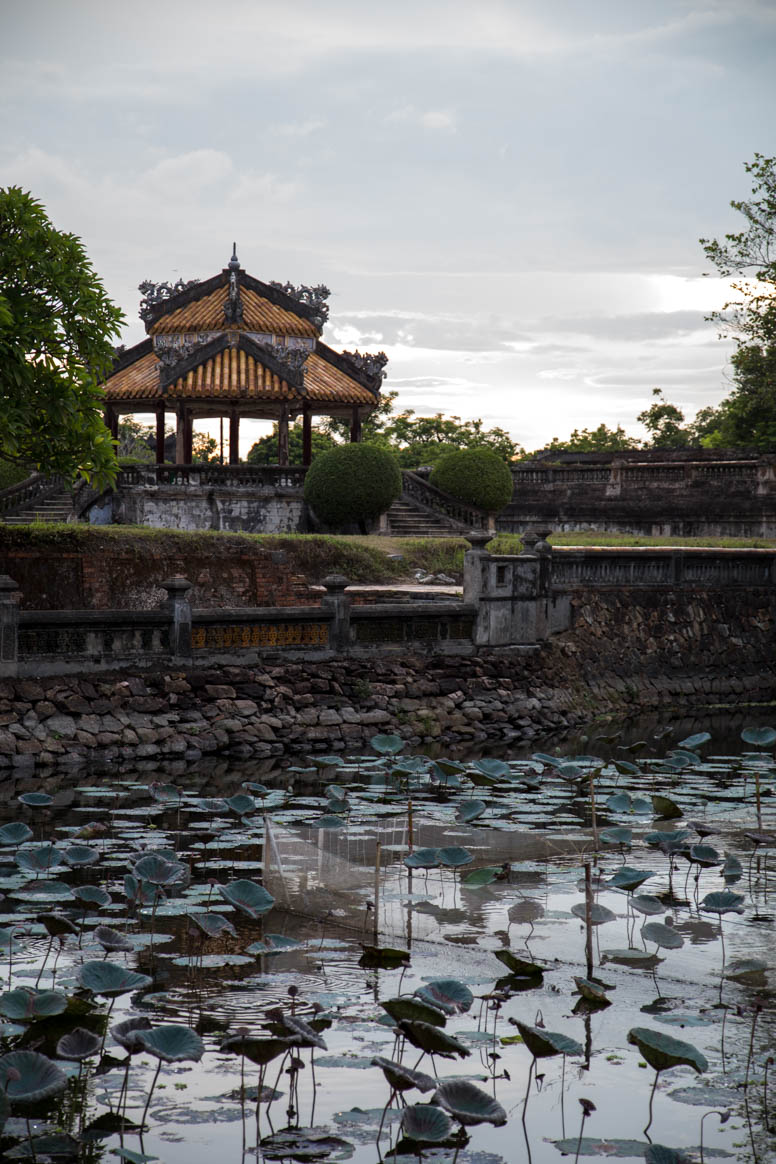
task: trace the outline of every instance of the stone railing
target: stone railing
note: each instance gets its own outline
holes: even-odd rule
[[[460,501],[435,487],[419,475],[406,469],[402,474],[403,482],[403,495],[420,507],[432,513],[443,516],[447,521],[456,526],[464,533],[473,530],[487,530],[495,528],[493,517],[484,511]]]
[[[773,586],[776,581],[776,550],[698,549],[692,548],[676,549],[659,548],[639,548],[555,549],[552,554],[552,587],[555,591],[579,587],[699,587],[703,588]]]
[[[61,491],[65,486],[64,478],[59,475],[46,476],[39,473],[33,473],[27,479],[0,491],[0,518],[16,513],[33,504]]]
[[[532,494],[537,489],[553,490],[570,485],[604,485],[610,494],[630,486],[641,487],[653,484],[657,488],[674,485],[713,485],[719,483],[723,488],[737,481],[756,485],[760,491],[772,491],[776,489],[776,477],[772,458],[755,460],[722,461],[718,462],[686,461],[677,463],[627,462],[613,461],[610,465],[540,466],[515,466],[512,470],[517,500],[521,491],[529,489]]]
[[[118,474],[117,487],[193,486],[194,487],[278,490],[301,492],[307,470],[304,466],[282,466],[199,464],[183,465],[150,464],[126,467]]]

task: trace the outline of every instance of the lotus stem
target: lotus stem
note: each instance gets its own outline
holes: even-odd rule
[[[49,941],[44,958],[38,973],[35,983],[35,988],[37,988],[46,965],[53,945],[54,937],[55,936],[51,935]]]
[[[144,1127],[152,1096],[161,1069],[162,1061],[160,1057],[157,1062],[157,1066],[149,1093],[146,1102],[141,1120],[141,1134]]]
[[[770,1133],[772,1130],[770,1123],[768,1107],[768,1072],[769,1066],[773,1065],[774,1061],[774,1056],[768,1056],[765,1061],[763,1091],[763,1099],[764,1121],[766,1131]]]
[[[585,946],[587,978],[593,978],[593,947],[592,934],[593,930],[592,915],[593,898],[591,868],[590,862],[585,862],[584,868],[585,876],[585,914],[586,936]]]
[[[381,859],[381,843],[376,841],[375,856],[374,898],[374,942],[377,946],[379,933],[379,909],[380,887]]]
[[[648,1134],[649,1129],[653,1120],[653,1101],[659,1077],[659,1072],[655,1071],[655,1077],[650,1094],[648,1113],[649,1117],[648,1122],[644,1130],[644,1135],[650,1143],[652,1142]]]
[[[709,1110],[701,1117],[700,1126],[700,1143],[699,1148],[700,1164],[704,1164],[703,1138],[704,1134],[704,1122],[707,1117],[711,1115],[717,1115],[720,1120],[720,1124],[726,1123],[730,1116],[730,1112],[724,1112],[717,1110]]]

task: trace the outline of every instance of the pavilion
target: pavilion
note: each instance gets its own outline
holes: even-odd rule
[[[149,338],[121,353],[104,385],[105,421],[115,439],[121,414],[156,413],[156,463],[163,463],[165,424],[168,414],[175,416],[177,464],[191,464],[194,419],[223,418],[229,422],[229,464],[239,462],[239,431],[241,418],[269,419],[278,423],[278,465],[288,465],[288,422],[303,418],[303,464],[311,463],[311,418],[321,415],[349,420],[351,442],[360,441],[362,420],[378,406],[386,356],[334,351],[319,339],[328,314],[328,288],[261,282],[242,270],[234,247],[228,267],[209,280],[163,284],[142,283],[141,313]]]

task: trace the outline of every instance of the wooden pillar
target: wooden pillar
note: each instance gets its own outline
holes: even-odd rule
[[[357,406],[353,406],[351,415],[350,438],[350,443],[357,443],[361,441],[361,419],[359,410]]]
[[[309,407],[306,403],[303,407],[302,452],[302,462],[304,466],[310,466],[312,458],[312,434],[311,415]]]
[[[165,459],[165,452],[164,448],[165,442],[165,410],[163,405],[159,405],[156,411],[156,441],[155,458],[157,464],[163,464]]]
[[[288,466],[289,462],[288,427],[289,421],[288,410],[288,406],[284,401],[281,406],[278,424],[278,466]]]
[[[185,437],[184,458],[186,464],[191,464],[193,457],[193,414],[189,409],[184,409],[184,429]]]
[[[185,463],[186,451],[186,414],[184,404],[179,404],[177,408],[176,417],[176,433],[175,460],[176,464],[181,464]]]
[[[229,464],[234,465],[239,463],[239,414],[237,410],[233,408],[230,412],[229,419]]]

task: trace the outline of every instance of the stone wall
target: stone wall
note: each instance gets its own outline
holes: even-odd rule
[[[307,528],[307,515],[304,500],[299,494],[267,493],[256,492],[254,496],[244,490],[187,486],[178,488],[172,486],[156,488],[124,488],[111,495],[109,508],[106,501],[89,516],[93,524],[108,524],[113,523],[190,531],[205,530],[233,532],[282,534],[305,532]]]
[[[124,534],[121,544],[106,538],[98,544],[91,541],[82,551],[63,550],[51,545],[26,550],[0,543],[0,574],[8,574],[21,587],[21,609],[36,610],[154,609],[167,595],[154,583],[174,575],[183,575],[194,584],[189,596],[193,606],[291,606],[319,602],[320,592],[309,587],[304,577],[290,573],[284,553],[236,543],[210,541],[188,547],[162,536],[149,540]]]
[[[572,596],[572,628],[533,649],[510,648],[464,659],[435,655],[337,659],[307,664],[268,657],[261,666],[159,671],[155,673],[0,682],[0,768],[26,770],[54,765],[73,766],[95,759],[125,761],[148,759],[193,762],[203,755],[268,756],[291,752],[358,750],[377,731],[396,731],[414,745],[436,741],[442,744],[524,741],[549,730],[588,722],[600,715],[703,708],[722,703],[758,703],[776,698],[776,668],[772,647],[776,612],[770,588],[745,591],[639,591],[638,600],[620,591],[578,590]]]

